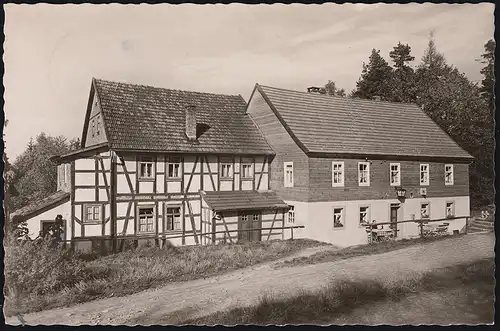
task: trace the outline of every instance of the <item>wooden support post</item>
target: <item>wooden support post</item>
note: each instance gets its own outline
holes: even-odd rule
[[[469,223],[469,219],[470,218],[466,217],[466,223],[465,230],[465,234],[468,234]]]
[[[422,239],[424,236],[423,225],[423,221],[422,218],[419,222],[420,230],[420,235]]]
[[[291,239],[293,240],[294,239],[293,236],[293,228],[291,228]]]
[[[374,227],[370,226],[370,232],[369,243],[373,243],[373,228]]]

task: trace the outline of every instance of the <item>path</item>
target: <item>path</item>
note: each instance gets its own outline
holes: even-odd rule
[[[470,262],[483,258],[494,256],[494,234],[488,233],[457,237],[420,245],[412,246],[398,250],[381,254],[357,257],[339,261],[310,265],[289,267],[276,269],[272,267],[274,262],[240,270],[212,278],[169,284],[163,287],[138,293],[125,297],[103,299],[65,308],[28,314],[23,316],[27,324],[68,324],[72,325],[87,324],[126,324],[130,325],[167,324],[174,324],[186,318],[197,317],[217,311],[229,309],[239,305],[252,305],[265,293],[270,292],[277,296],[294,294],[301,290],[311,290],[318,289],[334,279],[364,279],[368,278],[386,281],[393,281],[414,273],[421,273],[437,268]],[[5,321],[9,324],[20,324],[16,317],[10,317]]]

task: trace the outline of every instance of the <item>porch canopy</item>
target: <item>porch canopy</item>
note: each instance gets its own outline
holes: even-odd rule
[[[201,194],[204,200],[210,208],[217,212],[227,211],[246,210],[269,209],[275,209],[279,208],[288,209],[289,207],[275,192],[271,191],[242,190],[240,191],[220,191],[208,192],[202,191]]]

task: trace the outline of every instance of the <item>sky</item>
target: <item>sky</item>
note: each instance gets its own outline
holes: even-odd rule
[[[50,5],[46,4],[26,5],[5,4],[4,83],[5,114],[9,122],[5,130],[6,151],[11,162],[24,151],[30,139],[41,132],[54,136],[62,135],[68,138],[81,137],[92,77],[175,89],[228,94],[241,94],[247,101],[255,83],[303,91],[309,86],[323,85],[331,79],[340,87],[352,91],[373,48],[379,49],[389,63],[389,52],[399,42],[410,45],[418,63],[427,45],[429,33],[433,30],[437,47],[447,60],[474,81],[481,81],[480,69],[483,65],[477,61],[487,41],[493,38],[494,24],[494,5],[490,3],[470,4],[395,4],[251,5],[196,5],[190,4],[124,5],[118,4],[96,5]]]

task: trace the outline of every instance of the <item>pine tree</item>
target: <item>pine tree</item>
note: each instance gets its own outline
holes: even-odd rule
[[[489,40],[484,46],[485,52],[481,56],[481,63],[485,64],[485,67],[481,69],[480,73],[484,76],[482,81],[482,85],[480,89],[482,94],[484,98],[488,100],[489,107],[493,113],[494,109],[494,104],[495,96],[494,92],[495,84],[494,70],[495,54],[495,50],[496,44],[494,40]]]
[[[408,44],[404,45],[400,42],[398,43],[389,54],[394,64],[394,71],[392,77],[392,96],[391,101],[400,102],[414,102],[416,99],[416,94],[414,76],[414,70],[410,67],[409,63],[416,59],[411,54],[411,48]]]
[[[376,96],[378,96],[383,100],[390,100],[392,97],[390,82],[392,78],[393,69],[389,65],[385,59],[380,54],[380,50],[372,49],[372,52],[369,58],[369,64],[363,63],[363,69],[360,78],[356,84],[356,89],[352,92],[352,96],[355,97],[367,99],[372,99]]]

